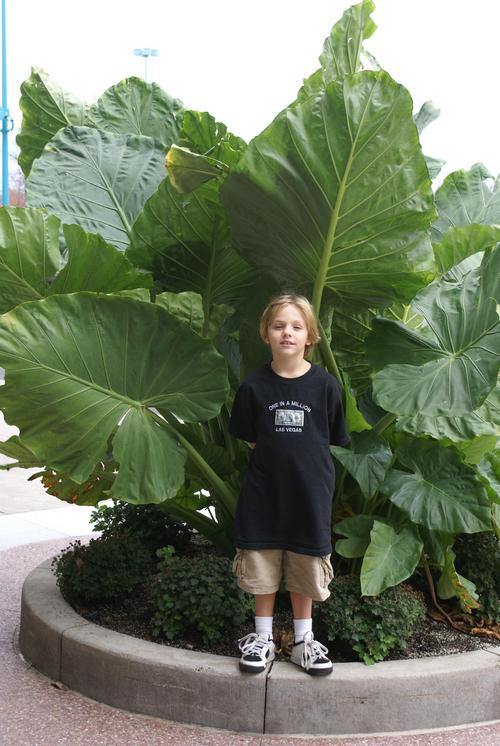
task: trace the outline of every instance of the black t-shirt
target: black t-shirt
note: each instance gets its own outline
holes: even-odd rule
[[[335,477],[329,444],[346,445],[349,441],[345,425],[340,386],[336,379],[322,368],[314,365],[302,376],[291,378],[279,377],[268,364],[247,377],[236,393],[229,428],[234,436],[249,442],[256,442],[256,447],[252,450],[237,506],[235,525],[235,543],[238,548],[253,549],[285,549],[304,554],[319,556],[331,553],[331,511]]]

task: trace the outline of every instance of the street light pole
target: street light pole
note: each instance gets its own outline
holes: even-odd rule
[[[158,49],[144,48],[138,49],[137,47],[134,51],[134,56],[140,56],[144,58],[144,79],[147,83],[147,63],[148,57],[152,56],[154,57],[158,56]]]
[[[2,105],[0,110],[2,123],[2,202],[3,206],[8,206],[9,202],[9,185],[8,162],[8,134],[13,128],[13,121],[10,117],[7,105],[7,66],[6,43],[6,0],[2,0],[2,97]]]

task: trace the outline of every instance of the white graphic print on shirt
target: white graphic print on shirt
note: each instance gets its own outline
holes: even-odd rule
[[[268,409],[275,412],[275,417],[274,422],[275,428],[275,432],[301,432],[304,425],[305,412],[311,413],[311,406],[295,401],[285,401],[283,400],[269,405]],[[292,406],[299,409],[293,409],[283,408]]]

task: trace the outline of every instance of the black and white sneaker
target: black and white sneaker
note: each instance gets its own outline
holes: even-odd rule
[[[255,673],[259,673],[265,670],[268,665],[275,659],[275,645],[272,638],[265,634],[258,634],[254,632],[249,634],[238,640],[239,648],[242,653],[239,664],[240,670],[246,672]]]
[[[328,652],[327,648],[319,642],[315,640],[312,632],[309,631],[305,633],[303,642],[295,643],[292,649],[290,660],[297,665],[303,668],[308,674],[316,676],[328,675],[333,672],[333,664],[327,656]]]

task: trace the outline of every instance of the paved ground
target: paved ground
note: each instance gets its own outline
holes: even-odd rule
[[[21,588],[24,578],[38,564],[66,546],[75,537],[88,535],[92,530],[89,522],[90,508],[65,505],[45,494],[38,482],[26,482],[26,471],[13,470],[6,472],[0,471],[0,671],[0,744],[7,746],[133,746],[247,746],[312,746],[316,744],[342,746],[399,746],[404,743],[410,746],[500,746],[500,722],[427,732],[345,737],[287,737],[240,734],[183,725],[145,716],[130,714],[87,699],[71,691],[62,689],[34,669],[20,657],[17,645]],[[0,440],[4,440],[16,431],[6,427],[0,415]],[[0,456],[0,464],[8,460]],[[244,701],[236,704],[244,708]]]

